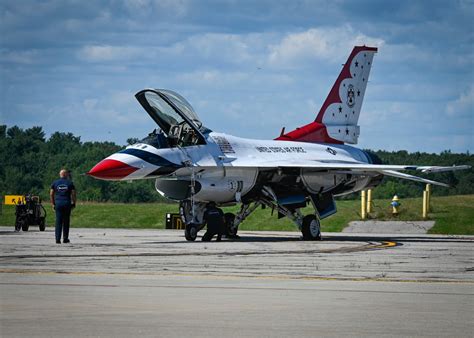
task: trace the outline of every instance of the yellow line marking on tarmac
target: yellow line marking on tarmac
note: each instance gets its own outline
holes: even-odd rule
[[[397,246],[398,243],[390,241],[383,241],[379,242],[365,242],[365,244],[354,246],[345,246],[327,249],[319,249],[281,250],[261,252],[253,250],[239,251],[230,251],[225,253],[216,251],[217,252],[194,252],[190,251],[182,252],[119,252],[91,254],[87,253],[57,254],[20,254],[0,256],[0,259],[14,259],[19,258],[23,259],[32,258],[56,258],[60,257],[69,258],[84,258],[91,257],[95,258],[102,257],[154,257],[177,256],[213,256],[218,255],[241,256],[262,255],[315,254],[342,253],[346,253],[366,251],[377,249],[384,249]]]
[[[382,242],[382,244],[376,245],[374,245],[374,248],[386,248],[393,247],[397,246],[397,243],[395,242],[389,241],[386,241]]]

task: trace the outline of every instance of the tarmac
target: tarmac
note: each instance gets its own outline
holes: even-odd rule
[[[140,336],[167,337],[338,337],[342,336],[361,337],[472,337],[474,332],[474,236],[448,236],[417,234],[379,234],[323,233],[323,241],[309,242],[301,241],[299,232],[240,232],[241,240],[204,243],[199,240],[187,243],[181,230],[71,229],[71,244],[55,244],[53,229],[45,231],[14,232],[11,228],[0,227],[0,337],[120,337]]]
[[[387,221],[368,220],[364,221],[351,221],[346,228],[342,229],[344,233],[364,233],[387,234],[425,234],[434,226],[435,222],[433,221]]]

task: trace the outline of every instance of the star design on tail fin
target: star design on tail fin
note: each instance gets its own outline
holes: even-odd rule
[[[355,104],[355,94],[354,87],[352,84],[348,86],[347,97],[347,105],[352,108]]]

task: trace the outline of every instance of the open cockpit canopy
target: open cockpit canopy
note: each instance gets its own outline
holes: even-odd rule
[[[157,145],[161,145],[160,148],[166,147],[182,146],[180,147],[203,144],[206,143],[203,133],[208,132],[187,100],[177,93],[169,90],[159,89],[146,89],[137,93],[135,96],[139,102],[161,129],[163,133],[162,134],[154,132],[145,139],[143,141],[147,140],[153,143],[153,133],[162,139],[157,141]],[[167,138],[164,141],[163,137]]]

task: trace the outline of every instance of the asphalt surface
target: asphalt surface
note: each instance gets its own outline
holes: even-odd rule
[[[384,221],[368,220],[366,221],[355,221],[349,222],[349,225],[345,228],[343,230],[344,233],[389,234],[425,234],[434,226],[435,222],[433,221]]]
[[[150,230],[71,229],[71,244],[55,244],[52,230],[14,233],[10,228],[0,228],[0,336],[5,337],[127,337],[134,336],[187,337],[264,337],[315,336],[334,337],[345,336],[362,337],[429,336],[472,337],[474,330],[474,236],[441,236],[427,235],[323,233],[323,242],[300,242],[298,233],[272,232],[242,232],[240,241],[204,242],[185,242],[182,231]]]

